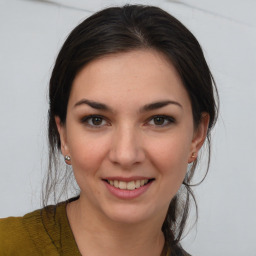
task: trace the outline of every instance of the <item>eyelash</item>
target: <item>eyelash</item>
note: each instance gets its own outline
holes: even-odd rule
[[[107,122],[105,117],[100,115],[88,115],[90,116],[85,116],[87,117],[82,118],[81,122],[86,124],[88,126],[94,128],[101,128],[101,127],[106,125],[109,122]],[[92,118],[97,118],[101,119],[101,120],[106,122],[106,124],[102,125],[89,124],[91,123],[88,123],[94,119]]]
[[[165,115],[156,115],[154,116],[149,119],[148,119],[147,123],[149,124],[150,122],[155,120],[156,118],[160,118],[164,120],[164,124],[156,125],[157,124],[152,124],[152,126],[161,127],[165,127],[171,125],[173,123],[175,123],[175,119],[173,117]]]
[[[146,125],[154,126],[158,128],[165,127],[171,125],[171,124],[176,122],[176,121],[173,117],[165,115],[156,115],[151,117],[146,121]],[[109,126],[110,124],[107,119],[103,116],[99,115],[90,115],[83,118],[82,118],[81,122],[86,124],[88,126],[92,128],[100,128],[104,126]],[[154,119],[159,118],[163,119],[164,123],[159,125],[155,124],[150,124],[150,122],[156,120]],[[96,125],[92,123],[90,123],[91,120],[92,122],[94,118],[99,118],[101,122],[102,121],[106,123],[102,125],[103,124]]]

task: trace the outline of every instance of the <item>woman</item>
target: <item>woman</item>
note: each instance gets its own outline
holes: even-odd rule
[[[81,255],[189,255],[181,248],[180,241],[188,214],[191,191],[190,186],[197,162],[198,153],[205,140],[210,138],[210,131],[216,121],[217,109],[214,97],[215,88],[213,79],[197,40],[179,21],[159,8],[143,6],[125,6],[121,8],[108,8],[91,16],[73,30],[64,44],[58,56],[51,76],[49,92],[50,101],[49,116],[49,172],[46,185],[45,203],[54,189],[62,170],[57,165],[58,155],[62,154],[67,165],[71,167],[80,190],[79,196],[53,206],[48,206],[19,218],[8,218],[0,221],[0,245],[1,255]]]

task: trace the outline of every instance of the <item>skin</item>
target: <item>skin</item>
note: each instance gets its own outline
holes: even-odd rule
[[[63,155],[69,155],[77,182],[81,190],[80,197],[77,201],[68,204],[67,213],[73,233],[80,251],[83,255],[110,255],[160,255],[165,241],[161,229],[169,204],[181,185],[186,173],[188,163],[193,162],[206,137],[209,119],[209,115],[203,112],[201,124],[195,129],[193,121],[192,110],[189,97],[173,65],[169,62],[158,52],[151,50],[138,50],[126,53],[112,54],[93,61],[83,68],[77,75],[73,83],[67,109],[66,123],[62,124],[57,116],[56,122],[61,138],[61,148]],[[119,199],[107,189],[104,179],[117,176],[126,178],[140,176],[154,179],[147,190],[141,195],[132,199]],[[109,110],[97,109],[90,102],[97,102],[105,105]],[[152,103],[165,102],[162,106],[152,107]],[[87,118],[91,115],[97,115],[101,118]]]

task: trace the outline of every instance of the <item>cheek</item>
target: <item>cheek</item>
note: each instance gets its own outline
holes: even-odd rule
[[[155,152],[154,164],[158,171],[161,187],[159,190],[162,194],[162,197],[166,199],[165,203],[169,204],[170,202],[177,193],[181,186],[184,180],[187,170],[187,150],[179,144],[174,143],[171,145],[165,145],[166,151],[160,150],[157,152]]]
[[[78,173],[82,173],[82,175],[88,176],[93,174],[97,171],[105,157],[107,149],[107,142],[103,140],[98,139],[89,137],[90,136],[76,136],[72,138],[70,138],[71,143],[69,145],[70,154],[72,159],[72,164],[75,175]]]
[[[70,154],[72,159],[72,166],[75,178],[77,183],[81,190],[84,194],[89,195],[96,200],[95,197],[99,198],[102,197],[102,192],[97,185],[97,183],[100,179],[100,171],[101,166],[106,154],[106,150],[107,146],[101,140],[101,143],[97,140],[84,137],[84,138],[76,136],[80,138],[78,140],[74,138],[71,145],[69,146],[70,150]]]
[[[150,150],[151,160],[153,164],[157,169],[160,174],[166,179],[173,184],[177,183],[178,184],[182,183],[187,170],[187,164],[190,148],[190,144],[188,139],[184,138],[184,136],[180,138],[177,136],[175,137],[171,137],[160,140],[156,143],[149,145]]]
[[[179,139],[174,137],[175,138],[164,138],[150,145],[149,146],[151,153],[152,156],[156,156],[153,158],[160,163],[165,164],[178,164],[187,163],[188,157],[190,150],[190,144],[188,140],[183,139]]]

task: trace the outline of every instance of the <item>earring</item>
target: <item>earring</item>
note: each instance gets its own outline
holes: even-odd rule
[[[194,151],[191,156],[192,158],[196,158],[196,153]]]
[[[66,164],[71,165],[71,157],[67,155],[66,156],[65,154],[64,159],[66,163]]]
[[[194,162],[197,156],[196,157],[196,152],[192,152],[190,159],[188,161],[189,164]]]

